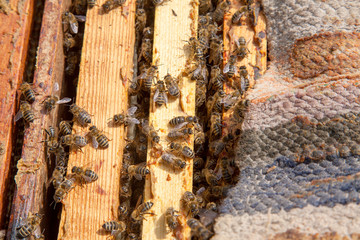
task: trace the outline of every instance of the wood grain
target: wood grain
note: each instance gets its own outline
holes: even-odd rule
[[[22,80],[25,64],[27,52],[30,33],[30,28],[33,14],[34,0],[27,1],[23,0],[14,0],[10,1],[1,1],[0,6],[0,50],[1,54],[0,69],[0,158],[0,229],[5,229],[5,220],[9,199],[5,193],[9,191],[10,181],[9,176],[13,145],[13,140],[14,129],[13,118],[16,108],[16,91]]]
[[[177,210],[181,209],[182,217],[179,218],[183,227],[177,232],[178,239],[190,239],[190,231],[185,218],[186,212],[182,210],[181,208],[180,199],[185,191],[192,191],[192,178],[193,170],[192,161],[187,161],[187,165],[185,169],[181,171],[174,171],[172,168],[159,163],[159,159],[151,156],[151,148],[148,148],[148,155],[147,160],[151,173],[145,183],[145,201],[152,201],[154,204],[151,210],[157,215],[153,216],[148,216],[147,221],[143,221],[143,235],[142,239],[172,239],[172,233],[167,233],[164,214],[169,207],[173,207]],[[161,6],[156,7],[155,14],[154,44],[153,49],[153,64],[158,64],[159,68],[159,78],[162,79],[168,72],[173,76],[178,76],[183,69],[184,71],[186,64],[186,59],[184,50],[185,40],[187,40],[196,33],[197,25],[197,4],[190,0],[173,0],[167,2]],[[149,123],[152,123],[155,129],[159,129],[160,143],[164,149],[168,144],[166,137],[171,128],[168,125],[169,120],[176,116],[195,115],[195,82],[183,77],[181,85],[182,98],[185,113],[181,110],[179,100],[170,101],[167,106],[155,107],[151,96]],[[193,137],[189,141],[189,146],[193,149]],[[152,97],[156,89],[152,89]],[[173,10],[177,15],[173,15]]]
[[[106,1],[97,1],[98,5],[88,10],[81,59],[76,104],[85,109],[92,115],[92,123],[105,133],[111,140],[108,149],[94,149],[90,144],[83,148],[83,152],[72,153],[69,158],[68,171],[74,166],[86,166],[97,172],[100,179],[83,187],[76,186],[68,195],[64,202],[59,231],[58,239],[107,239],[110,235],[100,228],[105,221],[116,220],[116,211],[119,205],[120,173],[125,138],[124,127],[108,127],[107,119],[116,114],[126,111],[128,98],[127,91],[127,84],[120,79],[120,70],[132,80],[133,57],[135,37],[135,0],[128,1],[125,5],[123,15],[121,8],[114,9],[107,14],[102,14],[100,5]],[[79,134],[85,135],[88,129],[75,125],[74,129]]]
[[[43,110],[43,106],[42,102],[48,95],[52,94],[53,85],[56,81],[61,88],[63,81],[64,63],[62,23],[61,13],[71,4],[68,0],[62,1],[46,0],[44,8],[44,15],[41,30],[37,59],[37,68],[34,74],[34,88],[37,93],[36,100],[32,105],[33,110],[36,117],[34,122],[26,126],[21,157],[17,164],[17,173],[15,177],[16,188],[13,199],[8,234],[8,239],[16,239],[16,229],[21,223],[21,218],[24,219],[28,216],[29,212],[37,212],[45,214],[42,226],[44,227],[49,226],[47,220],[47,215],[45,211],[50,203],[46,202],[47,190],[45,186],[48,174],[48,165],[45,157],[44,144],[40,143],[44,138],[43,129],[51,125],[55,126],[58,115],[58,108],[54,109],[50,114],[45,114]]]

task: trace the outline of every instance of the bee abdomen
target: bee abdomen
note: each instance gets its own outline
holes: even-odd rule
[[[22,239],[27,237],[31,235],[31,234],[34,230],[34,227],[32,225],[28,224],[27,224],[23,226],[19,229],[17,236],[18,238]]]
[[[109,142],[106,136],[105,135],[101,135],[99,136],[98,136],[96,140],[98,141],[100,147],[104,148],[108,148],[109,146]]]
[[[64,135],[70,135],[72,130],[71,131],[71,126],[68,122],[64,121],[61,121],[59,125],[60,129],[60,133],[62,133]]]
[[[187,146],[184,146],[182,153],[185,157],[192,158],[194,158],[195,154],[193,150]]]
[[[34,113],[30,110],[25,110],[23,114],[24,119],[28,122],[33,122],[35,118],[34,115]]]
[[[24,94],[25,98],[29,103],[33,103],[35,100],[35,96],[34,92],[30,89],[29,89],[25,91]]]
[[[169,123],[174,126],[182,123],[185,121],[185,118],[181,116],[177,117],[176,117],[172,119],[171,119]]]
[[[101,226],[107,231],[111,231],[118,230],[120,227],[118,223],[119,222],[114,221],[110,221],[105,223]]]
[[[86,170],[85,173],[85,175],[89,177],[92,181],[92,182],[97,180],[98,178],[98,176],[94,171],[90,170]]]

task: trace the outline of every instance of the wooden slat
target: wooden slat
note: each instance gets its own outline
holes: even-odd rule
[[[167,2],[163,5],[156,8],[155,13],[154,45],[153,48],[153,64],[158,64],[159,68],[159,78],[162,79],[168,72],[173,76],[178,76],[183,69],[184,71],[186,64],[186,59],[184,49],[185,40],[187,40],[196,33],[197,25],[197,4],[191,0],[173,0]],[[159,163],[159,159],[151,157],[151,149],[149,146],[147,160],[151,173],[150,177],[147,178],[145,184],[145,201],[152,201],[154,204],[151,210],[157,215],[153,216],[148,216],[147,221],[143,221],[143,239],[172,239],[172,233],[167,233],[164,214],[168,207],[173,207],[178,210],[182,209],[182,215],[181,220],[183,227],[178,233],[181,239],[190,239],[190,231],[186,223],[185,217],[187,213],[181,207],[180,199],[185,191],[192,191],[192,176],[193,172],[192,161],[188,161],[187,167],[182,171],[174,171],[172,168]],[[152,123],[155,129],[159,129],[160,143],[164,149],[168,144],[166,137],[171,128],[169,128],[168,123],[170,119],[177,116],[190,115],[195,115],[195,81],[185,78],[181,82],[182,99],[184,106],[184,113],[180,107],[179,100],[171,101],[167,106],[153,107],[153,100],[151,97],[149,122]],[[191,148],[193,147],[193,137],[189,143]],[[178,15],[174,16],[173,10]],[[152,97],[154,93],[154,89],[152,89]]]
[[[259,68],[258,76],[264,74],[267,66],[267,51],[266,28],[266,23],[264,14],[261,12],[259,15],[257,24],[255,28],[251,25],[247,15],[245,14],[241,19],[241,25],[235,25],[231,24],[231,19],[234,12],[244,6],[243,4],[235,0],[231,0],[231,6],[229,11],[224,18],[223,33],[224,41],[224,65],[226,64],[232,52],[235,50],[236,46],[235,40],[239,40],[239,37],[244,37],[246,40],[249,52],[245,58],[239,61],[237,61],[236,66],[243,66],[245,65],[250,77],[250,87],[249,92],[253,88],[256,82],[255,77],[254,69]],[[236,125],[239,123],[234,122],[231,118],[232,111],[229,111],[223,114],[223,124],[230,127],[222,129],[225,134],[241,127]],[[224,85],[224,89],[227,94],[232,93],[234,90],[227,85]],[[264,36],[264,38],[259,38],[259,36]],[[240,80],[238,77],[235,81]]]
[[[128,11],[129,15],[123,15],[121,8],[114,9],[107,14],[102,14],[100,7],[105,1],[97,1],[98,5],[88,10],[82,52],[76,104],[87,110],[92,115],[92,123],[105,132],[111,141],[108,149],[95,149],[88,145],[83,148],[83,153],[72,153],[69,158],[68,169],[71,173],[72,166],[86,166],[97,172],[99,179],[95,182],[88,184],[82,188],[77,186],[70,192],[64,202],[59,231],[58,239],[106,239],[110,236],[100,229],[104,222],[117,219],[116,210],[119,205],[120,173],[125,138],[124,127],[108,127],[106,120],[116,114],[126,111],[128,98],[126,89],[128,84],[123,82],[120,77],[120,71],[130,79],[132,79],[133,57],[135,37],[135,0],[127,1],[124,11]],[[89,130],[75,125],[76,133],[84,134]]]
[[[9,199],[5,193],[9,191],[9,175],[11,156],[13,145],[13,135],[14,131],[13,116],[16,106],[16,91],[22,79],[25,64],[33,12],[34,0],[27,1],[21,0],[13,0],[11,1],[1,1],[0,10],[0,50],[1,54],[0,69],[0,155],[0,229],[5,228],[5,221],[6,209],[9,203]]]
[[[62,22],[61,14],[70,4],[69,0],[62,1],[46,0],[44,8],[44,14],[41,31],[37,59],[37,68],[34,74],[34,88],[37,93],[36,100],[32,105],[36,118],[34,122],[27,127],[25,131],[23,148],[21,158],[17,164],[18,171],[15,177],[16,187],[13,200],[8,233],[9,239],[16,239],[16,229],[21,223],[21,218],[25,220],[30,212],[39,212],[45,215],[43,223],[43,227],[50,223],[46,222],[47,214],[45,210],[50,203],[45,200],[47,192],[45,185],[48,174],[48,165],[45,156],[43,143],[39,143],[44,139],[43,129],[51,125],[55,126],[57,117],[57,108],[49,114],[44,114],[42,101],[52,93],[53,85],[57,81],[61,88],[63,80],[64,64]]]

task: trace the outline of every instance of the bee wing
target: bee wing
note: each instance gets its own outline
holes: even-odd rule
[[[225,73],[229,72],[230,68],[230,63],[228,62],[225,66],[223,70],[223,73]]]
[[[132,107],[127,110],[127,114],[130,116],[135,115],[133,114],[137,111],[137,107],[135,106]]]
[[[80,15],[75,15],[76,18],[78,22],[85,22],[86,20],[86,16]]]
[[[168,102],[168,98],[166,93],[164,93],[164,96],[165,104],[169,103]]]
[[[181,123],[177,125],[173,128],[173,131],[176,131],[182,128],[188,124],[188,122],[184,122],[182,123]]]
[[[60,91],[59,90],[59,84],[56,82],[55,81],[53,88],[53,93]]]
[[[138,181],[142,180],[142,175],[140,174],[136,174],[134,175],[135,179],[140,180]]]
[[[70,23],[70,29],[73,34],[77,34],[78,32],[78,23],[76,20]]]
[[[201,72],[204,79],[207,79],[207,74],[205,66],[204,69],[203,67]]]
[[[98,147],[98,143],[96,139],[96,137],[92,137],[92,143],[93,147],[97,149]]]
[[[147,75],[147,74],[148,73],[144,72],[138,76],[137,75],[137,79],[145,79]]]
[[[140,124],[140,121],[138,119],[130,117],[128,117],[127,120],[129,123],[134,124]]]
[[[16,122],[23,117],[22,111],[20,109],[15,116],[14,119],[15,123]]]
[[[89,183],[93,181],[92,180],[90,177],[83,175],[82,176],[82,177],[85,181]]]
[[[68,97],[64,98],[56,102],[56,104],[62,104],[70,102],[72,99],[70,98],[66,98]]]
[[[159,92],[160,93],[159,89],[156,89],[155,93],[154,94],[154,103],[155,101],[156,103],[159,96]]]
[[[200,63],[197,68],[195,70],[193,74],[194,75],[198,75],[200,73],[201,69],[202,69]]]

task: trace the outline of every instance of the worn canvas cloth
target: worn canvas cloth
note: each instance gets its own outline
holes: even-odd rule
[[[256,81],[256,86],[247,94],[251,102],[242,127],[243,131],[237,146],[236,162],[240,168],[240,176],[236,186],[229,190],[228,195],[220,207],[221,216],[216,220],[214,240],[227,239],[320,239],[356,239],[360,238],[360,110],[360,0],[264,0],[262,4],[267,20],[267,32],[270,62],[266,74]]]

